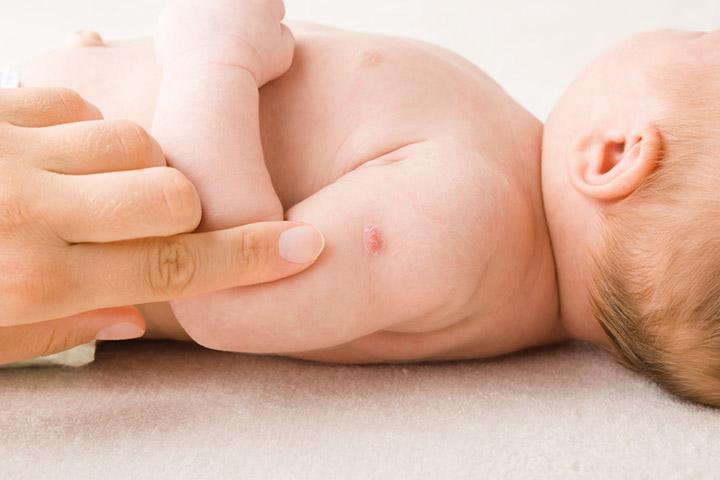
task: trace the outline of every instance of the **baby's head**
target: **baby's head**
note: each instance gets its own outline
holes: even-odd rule
[[[651,378],[668,390],[696,401],[720,407],[720,32],[710,34],[664,31],[638,35],[607,52],[584,70],[561,99],[547,121],[544,138],[542,175],[544,202],[556,260],[563,320],[571,336],[602,344],[622,364]]]

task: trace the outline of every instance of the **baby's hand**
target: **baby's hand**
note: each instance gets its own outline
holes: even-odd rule
[[[173,0],[162,15],[156,34],[156,49],[163,73],[154,121],[153,133],[161,144],[169,164],[186,174],[198,191],[204,210],[200,230],[213,230],[262,221],[283,219],[283,207],[275,191],[264,161],[260,131],[259,108],[259,87],[285,73],[292,63],[294,43],[291,33],[281,22],[285,13],[282,0]],[[176,300],[170,303],[179,320],[193,339],[215,342],[234,332],[231,321],[224,327],[218,324],[215,330],[207,331],[203,321],[208,304],[214,304],[217,293],[203,296]]]
[[[293,62],[294,40],[289,29],[281,23],[285,13],[283,0],[172,0],[161,16],[156,33],[156,51],[158,60],[166,71],[175,64],[185,68],[189,65],[214,63],[242,68],[250,72],[259,87],[285,73]]]

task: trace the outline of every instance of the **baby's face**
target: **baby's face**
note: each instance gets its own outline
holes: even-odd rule
[[[603,335],[594,327],[585,288],[589,285],[589,254],[599,245],[601,213],[606,204],[619,201],[640,184],[650,170],[640,172],[634,177],[627,175],[637,160],[648,151],[639,140],[644,133],[652,132],[653,124],[664,117],[681,115],[694,105],[709,101],[720,101],[720,32],[706,33],[671,31],[658,31],[634,36],[604,53],[584,69],[561,98],[547,120],[544,133],[542,167],[542,187],[547,220],[553,242],[561,300],[561,311],[564,321],[578,324],[577,334],[593,341],[604,341]],[[682,99],[669,109],[668,99]],[[626,177],[624,187],[617,179]],[[718,122],[715,117],[707,122]]]

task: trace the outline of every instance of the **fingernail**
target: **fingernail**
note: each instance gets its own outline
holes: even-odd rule
[[[107,327],[99,332],[96,336],[96,340],[102,340],[113,341],[134,339],[142,336],[144,332],[141,328],[134,324],[130,323],[120,323],[118,324]]]
[[[324,236],[315,228],[308,225],[303,225],[284,231],[279,238],[279,252],[281,257],[288,262],[297,263],[306,263],[314,261],[320,254],[324,247]]]

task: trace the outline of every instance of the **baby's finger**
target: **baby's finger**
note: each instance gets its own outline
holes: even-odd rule
[[[34,88],[0,89],[0,120],[22,127],[43,127],[74,122],[102,119],[102,115],[96,107],[85,100],[78,94],[69,88]]]
[[[66,174],[86,174],[136,169],[166,165],[162,150],[156,140],[141,127],[132,122],[124,120],[96,121],[69,124],[40,129],[25,129],[17,133],[27,136],[25,156],[39,168],[54,172]]]
[[[323,235],[312,226],[290,222],[266,222],[220,231],[181,235],[169,238],[154,238],[108,244],[81,244],[72,246],[68,261],[78,266],[73,284],[79,284],[79,290],[87,293],[88,309],[103,305],[142,304],[198,295],[212,291],[267,282],[290,276],[308,268],[320,254],[324,246]]]
[[[144,319],[135,307],[119,307],[82,313],[70,317],[31,324],[8,327],[0,327],[0,365],[58,353],[94,340],[123,340],[137,338],[143,335],[145,328]]]
[[[199,197],[194,187],[186,177],[177,170],[167,167],[156,167],[147,169],[85,175],[58,175],[47,173],[48,178],[44,183],[45,194],[35,201],[40,205],[37,211],[43,212],[45,220],[56,235],[70,243],[93,242],[109,242],[154,236],[169,236],[194,230],[200,222],[201,210]]]

